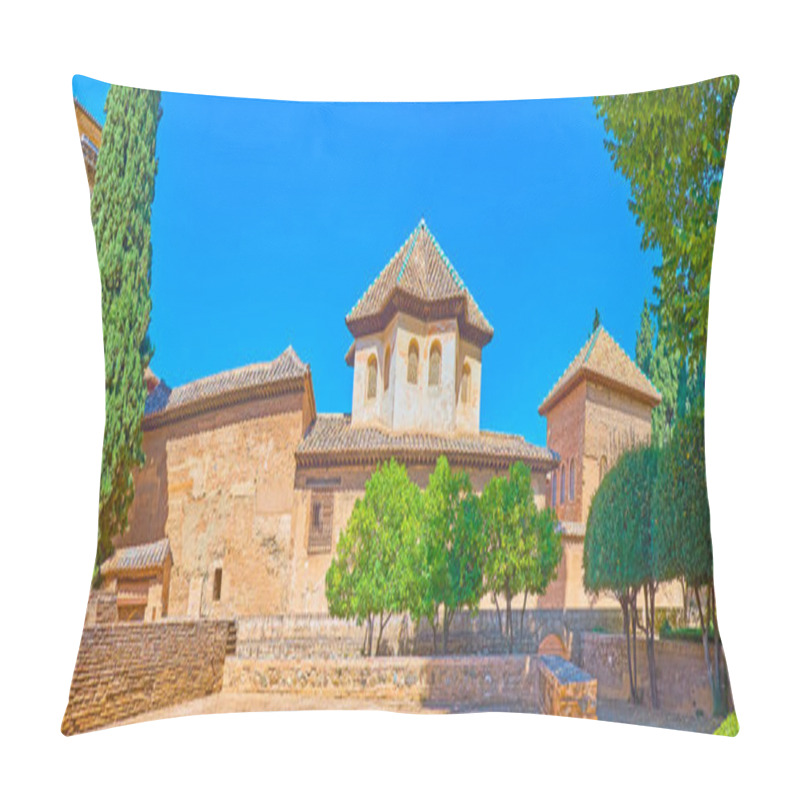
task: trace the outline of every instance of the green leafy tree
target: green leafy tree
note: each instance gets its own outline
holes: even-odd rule
[[[722,657],[713,580],[713,558],[710,529],[710,520],[705,471],[704,418],[700,410],[695,410],[679,423],[662,457],[657,480],[653,505],[654,559],[657,570],[664,580],[681,579],[694,595],[700,617],[705,660],[714,704],[713,713],[720,716],[727,712],[727,692],[724,686],[727,682]],[[713,664],[709,644],[709,628],[713,631],[714,643]]]
[[[606,476],[593,497],[587,521],[583,559],[585,589],[591,594],[610,593],[621,603],[626,641],[630,692],[633,702],[640,702],[636,657],[636,627],[642,627],[646,636],[652,707],[659,706],[655,668],[655,595],[658,584],[658,574],[655,568],[652,545],[652,504],[658,469],[659,452],[655,448],[647,447],[629,451],[623,454]],[[644,597],[644,626],[640,625],[636,599],[641,591]]]
[[[415,579],[414,569],[418,559],[422,510],[421,491],[409,479],[405,467],[393,460],[378,467],[366,483],[364,497],[357,501],[337,544],[336,553],[326,574],[326,597],[330,614],[335,617],[354,619],[360,624],[366,623],[364,653],[372,656],[374,627],[377,622],[378,632],[374,653],[379,654],[384,630],[392,615],[408,609]]]
[[[419,577],[412,605],[412,617],[429,619],[434,635],[434,653],[436,649],[440,607],[442,611],[442,633],[443,651],[447,653],[450,625],[456,613],[463,609],[476,610],[482,595],[484,551],[479,503],[472,490],[468,475],[464,471],[452,472],[446,457],[440,456],[423,495],[424,519],[421,549],[422,561],[414,573]]]
[[[523,630],[525,609],[529,595],[542,595],[556,575],[562,554],[561,535],[552,509],[537,509],[531,484],[531,470],[520,461],[510,467],[508,478],[496,476],[485,487],[480,504],[485,539],[486,561],[483,591],[491,596],[496,608],[498,625],[508,644],[509,653],[513,652],[514,635],[511,610],[512,598],[523,593],[523,603],[520,618],[520,636]],[[505,606],[505,622],[499,605],[502,598]]]
[[[594,102],[608,137],[605,143],[615,168],[629,181],[631,192],[629,207],[642,229],[642,249],[660,249],[662,261],[655,269],[659,317],[667,337],[670,350],[675,349],[688,358],[693,370],[705,355],[711,263],[723,172],[733,105],[739,83],[737,76],[728,76],[692,85],[639,94],[597,97]]]
[[[637,334],[635,349],[635,360],[637,365],[646,376],[652,380],[652,362],[655,337],[651,311],[646,299],[640,317],[640,325]]]
[[[636,341],[636,363],[660,393],[662,398],[660,403],[653,411],[651,422],[652,429],[651,440],[656,446],[664,446],[668,440],[676,422],[688,409],[688,402],[697,400],[696,382],[689,391],[689,373],[688,360],[676,349],[671,347],[659,323],[645,300]]]
[[[99,503],[97,566],[113,552],[113,539],[126,529],[128,511],[134,495],[132,469],[143,462],[141,425],[146,395],[144,371],[153,352],[147,335],[150,320],[151,235],[151,207],[154,197],[156,170],[156,134],[160,113],[160,93],[112,85],[106,97],[103,142],[98,156],[96,181],[91,201],[91,209],[101,281],[103,331],[105,355],[105,399],[106,415]]]

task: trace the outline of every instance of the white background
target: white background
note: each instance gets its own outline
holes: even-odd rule
[[[8,797],[56,793],[124,797],[171,790],[174,797],[395,795],[532,796],[715,796],[741,791],[796,791],[798,686],[797,641],[797,365],[797,41],[787,4],[683,3],[456,4],[330,4],[319,8],[269,4],[140,2],[7,5],[2,13],[2,275],[0,299],[2,334],[2,500],[0,504],[3,730],[1,781]],[[103,369],[99,288],[85,177],[71,99],[71,77],[75,72],[117,83],[177,91],[302,100],[486,100],[608,94],[665,87],[735,72],[741,77],[729,148],[714,258],[707,379],[708,463],[720,619],[742,731],[735,740],[626,726],[521,715],[423,717],[364,712],[245,714],[169,720],[65,739],[59,731],[80,636],[94,551],[103,416]]]

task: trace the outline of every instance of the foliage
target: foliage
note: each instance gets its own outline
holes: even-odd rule
[[[452,472],[446,457],[440,456],[423,495],[423,517],[421,553],[423,557],[415,574],[419,579],[411,603],[412,618],[418,619],[424,616],[429,620],[434,633],[434,651],[436,647],[439,607],[443,608],[443,649],[446,654],[450,624],[456,612],[463,608],[476,610],[482,596],[484,551],[482,526],[478,501],[472,490],[468,475],[464,471]]]
[[[383,631],[391,616],[408,608],[413,591],[420,538],[422,502],[420,489],[408,478],[405,468],[393,459],[388,463],[381,465],[366,482],[364,498],[358,500],[337,545],[336,553],[326,575],[326,595],[330,614],[335,617],[357,620],[359,624],[366,622],[365,652],[371,655],[374,623],[378,621],[379,628],[375,652],[379,652]]]
[[[710,520],[705,471],[704,418],[701,409],[695,409],[679,422],[663,455],[658,475],[654,500],[654,558],[657,569],[664,579],[681,579],[695,597],[700,617],[704,653],[714,704],[714,715],[724,713],[727,701],[724,684],[727,680],[722,660],[713,578],[713,557],[710,528]],[[713,636],[714,646],[713,665],[709,645],[709,636]]]
[[[691,589],[709,584],[713,577],[713,561],[710,530],[710,516],[706,486],[703,417],[698,411],[685,418],[677,427],[669,445],[665,448],[659,470],[654,501],[654,557],[659,574],[666,580],[684,578]]]
[[[673,640],[695,642],[699,643],[702,642],[703,634],[702,628],[696,627],[686,627],[672,628],[666,620],[659,631],[659,637],[664,640]],[[709,634],[713,637],[713,625],[709,630]]]
[[[702,364],[690,372],[687,359],[676,349],[670,347],[655,315],[645,300],[636,341],[636,363],[659,392],[662,398],[658,406],[653,410],[651,440],[654,445],[662,447],[666,445],[677,421],[688,413],[690,408],[702,403]]]
[[[653,492],[658,471],[659,453],[654,447],[633,449],[623,454],[606,476],[593,497],[587,521],[583,559],[585,589],[591,594],[610,593],[619,600],[623,613],[623,625],[626,637],[631,696],[635,703],[639,701],[635,643],[638,620],[637,595],[642,590],[645,598],[645,631],[648,643],[648,659],[653,706],[658,706],[654,658],[655,617],[654,598],[659,576],[654,567],[651,529]]]
[[[731,713],[714,732],[715,735],[734,737],[739,733],[739,728],[738,719],[736,713]]]
[[[155,154],[157,125],[160,117],[160,93],[113,85],[109,90],[105,105],[106,119],[97,164],[96,181],[91,202],[91,215],[94,228],[102,291],[102,315],[105,356],[105,397],[106,415],[99,503],[97,565],[112,553],[112,540],[127,527],[127,515],[134,493],[132,468],[142,463],[141,429],[146,393],[143,374],[153,352],[147,335],[151,307],[150,292],[151,258],[150,224],[157,166]]]
[[[733,105],[739,83],[738,76],[728,76],[696,84],[641,94],[597,97],[594,102],[608,137],[605,143],[615,169],[629,181],[631,189],[630,209],[642,229],[642,249],[661,249],[662,263],[654,269],[658,283],[656,289],[659,316],[667,336],[669,351],[675,349],[688,358],[693,370],[704,357],[706,348],[710,274],[718,208]]]
[[[561,535],[552,509],[537,510],[534,500],[530,469],[520,461],[510,467],[508,479],[494,476],[485,487],[480,504],[485,536],[486,558],[484,589],[493,599],[497,612],[498,625],[508,641],[509,652],[513,651],[513,627],[511,619],[511,600],[518,594],[524,595],[520,625],[521,632],[528,594],[541,595],[554,578],[562,555]],[[499,598],[505,599],[506,613],[504,625],[500,608]]]

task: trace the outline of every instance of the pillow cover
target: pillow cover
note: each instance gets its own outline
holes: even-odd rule
[[[712,732],[734,708],[717,622],[704,453],[704,368],[712,249],[737,77],[642,94],[559,100],[467,103],[296,103],[159,93],[75,77],[73,90],[101,279],[106,378],[106,418],[94,578],[62,732],[66,734],[193,711],[287,708],[362,708],[447,712],[489,708],[638,722]]]

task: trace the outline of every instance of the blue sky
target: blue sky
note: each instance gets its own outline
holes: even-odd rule
[[[153,259],[151,337],[156,349],[151,368],[171,386],[245,364],[274,358],[290,343],[311,368],[318,411],[351,411],[353,373],[343,360],[351,339],[343,318],[423,216],[496,332],[483,354],[481,425],[485,429],[518,433],[537,444],[545,443],[546,424],[537,412],[538,405],[588,337],[596,306],[608,331],[632,356],[643,299],[651,299],[658,253],[640,251],[641,233],[627,208],[628,184],[613,170],[590,99],[465,103],[298,103],[163,93],[157,148],[159,166],[152,220]],[[107,84],[75,76],[73,93],[102,122]]]

